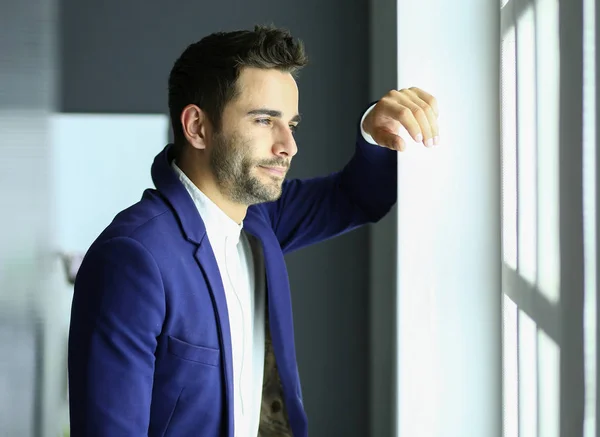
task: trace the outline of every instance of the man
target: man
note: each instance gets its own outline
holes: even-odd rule
[[[415,140],[432,146],[437,140],[437,107],[434,98],[418,88],[390,92],[366,112],[360,121],[354,156],[341,172],[317,179],[283,181],[297,149],[293,134],[300,121],[295,73],[307,63],[302,44],[283,29],[257,27],[253,30],[213,34],[188,47],[175,63],[169,78],[169,106],[175,140],[156,157],[151,170],[156,189],[145,191],[140,201],[119,214],[88,250],[77,275],[72,310],[69,343],[69,374],[72,437],[203,436],[307,436],[307,427],[295,355],[290,292],[283,254],[381,219],[396,201],[396,152],[406,146],[397,133],[403,125]]]

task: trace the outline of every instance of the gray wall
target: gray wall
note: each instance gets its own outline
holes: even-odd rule
[[[397,400],[396,385],[397,303],[396,299],[397,287],[397,258],[398,216],[396,206],[384,219],[371,227],[370,244],[370,381],[370,436],[389,437],[396,436],[396,422]],[[398,88],[397,13],[397,0],[370,0],[370,95],[372,101],[378,99],[390,90]]]
[[[61,107],[62,112],[107,112],[162,113],[167,111],[166,80],[173,61],[187,45],[214,31],[250,27],[256,23],[271,23],[288,28],[305,42],[311,63],[299,79],[301,111],[303,115],[303,125],[298,134],[299,153],[294,162],[291,177],[307,177],[329,173],[342,167],[352,154],[357,120],[369,100],[369,6],[367,0],[307,0],[300,2],[284,2],[271,0],[206,2],[180,1],[167,7],[165,2],[133,0],[128,2],[113,0],[98,2],[63,0],[61,14],[61,50],[62,54]],[[337,239],[290,255],[288,263],[294,306],[298,358],[311,436],[364,436],[369,434],[369,229],[362,229]]]
[[[50,176],[48,161],[50,157],[48,115],[54,110],[55,56],[55,0],[34,0],[25,2],[3,2],[0,14],[0,155],[0,198],[2,202],[0,223],[0,436],[42,436],[43,421],[53,413],[44,404],[48,391],[44,378],[49,360],[43,344],[42,334],[47,326],[47,308],[44,304],[48,289],[48,259],[44,256],[48,250],[51,225]]]

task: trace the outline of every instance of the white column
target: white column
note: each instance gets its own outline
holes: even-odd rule
[[[397,320],[398,402],[397,428],[399,437],[498,437],[502,435],[501,380],[501,270],[499,82],[499,1],[463,0],[459,3],[437,0],[398,0],[398,88],[417,86],[434,94],[438,99],[441,110],[439,121],[441,145],[433,149],[412,145],[399,156],[398,205],[398,279]]]

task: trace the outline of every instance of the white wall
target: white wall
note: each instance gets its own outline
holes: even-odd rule
[[[398,0],[398,88],[418,86],[437,96],[440,107],[440,146],[432,150],[414,145],[399,156],[398,247],[398,355],[398,406],[397,427],[399,437],[476,437],[501,435],[501,314],[499,97],[499,3],[465,0],[459,4],[440,0]]]
[[[53,243],[57,250],[72,252],[85,252],[96,238],[112,220],[116,214],[139,200],[144,189],[154,187],[150,170],[154,158],[167,143],[169,121],[167,115],[157,114],[52,114],[51,122],[53,185],[55,193],[56,226]]]

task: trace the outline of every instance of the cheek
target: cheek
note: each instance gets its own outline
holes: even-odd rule
[[[272,149],[270,141],[266,138],[256,135],[251,138],[247,138],[242,142],[238,143],[239,145],[237,149],[239,155],[239,159],[246,163],[252,163],[256,166],[256,163],[269,158]]]
[[[248,173],[252,172],[254,167],[256,167],[258,159],[253,153],[253,150],[245,145],[237,150],[236,156],[231,158],[237,163],[237,165],[244,173]]]

